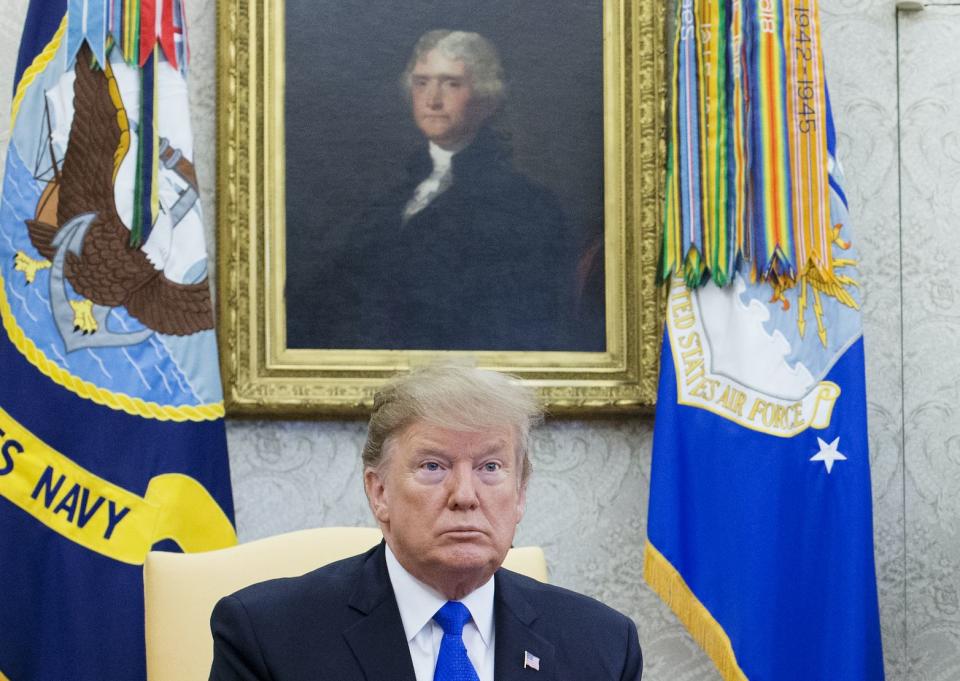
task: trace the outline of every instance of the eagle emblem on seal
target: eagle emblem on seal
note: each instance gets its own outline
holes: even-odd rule
[[[164,247],[147,249],[149,238],[142,240],[123,220],[116,207],[115,184],[121,163],[130,147],[130,125],[110,64],[97,64],[88,46],[81,47],[74,64],[73,98],[74,114],[70,127],[68,144],[59,168],[51,145],[53,175],[39,199],[35,217],[26,221],[30,241],[45,260],[38,260],[18,251],[15,266],[30,284],[39,269],[51,268],[50,281],[51,304],[55,321],[68,351],[83,348],[137,344],[155,333],[182,336],[213,328],[212,303],[206,273],[200,281],[182,284],[167,277],[156,253],[164,253]],[[159,146],[159,163],[178,176],[184,188],[172,206],[164,207],[172,229],[198,200],[197,183],[192,164],[161,138]],[[144,327],[137,329],[111,329],[107,323],[111,310],[122,307]],[[149,236],[165,237],[156,230]]]

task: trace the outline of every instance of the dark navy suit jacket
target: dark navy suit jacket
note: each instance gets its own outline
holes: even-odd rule
[[[210,681],[416,681],[403,627],[385,563],[383,543],[364,554],[328,565],[299,577],[274,580],[253,585],[221,600],[212,612],[211,625],[214,638],[214,658]],[[593,599],[501,569],[495,575],[495,681],[640,681],[642,660],[636,627],[630,619]],[[539,658],[539,671],[523,667],[525,651]]]

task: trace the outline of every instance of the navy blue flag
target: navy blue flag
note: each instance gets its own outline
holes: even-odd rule
[[[142,565],[150,548],[190,551],[217,549],[236,543],[223,418],[223,405],[187,98],[183,4],[179,0],[33,0],[30,4],[15,77],[12,132],[0,198],[0,367],[0,572],[5,586],[0,608],[0,678],[16,681],[144,679],[145,673]]]
[[[645,579],[674,611],[715,663],[724,679],[872,681],[884,678],[875,575],[862,336],[856,266],[840,169],[834,155],[835,138],[828,112],[832,264],[838,289],[808,275],[776,297],[769,282],[752,282],[741,268],[731,285],[721,289],[711,283],[692,290],[677,276],[669,284],[654,437]]]

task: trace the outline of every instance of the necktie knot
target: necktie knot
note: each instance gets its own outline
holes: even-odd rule
[[[437,611],[433,618],[441,627],[446,635],[460,637],[465,623],[471,619],[471,615],[467,607],[462,603],[458,601],[448,601]]]

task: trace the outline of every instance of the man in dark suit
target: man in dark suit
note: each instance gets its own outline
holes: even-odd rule
[[[476,33],[440,30],[427,32],[418,42],[402,79],[414,121],[427,142],[409,161],[406,181],[382,194],[351,228],[328,235],[311,289],[323,300],[323,313],[306,318],[292,310],[291,347],[308,338],[307,347],[464,350],[597,351],[605,350],[600,304],[579,304],[578,257],[584,244],[567,223],[556,195],[514,169],[509,144],[488,125],[504,99],[504,82],[499,58],[493,45]]]
[[[546,585],[501,568],[524,509],[530,463],[527,454],[530,426],[541,414],[532,391],[495,372],[459,367],[436,367],[420,370],[387,386],[376,398],[363,455],[365,492],[386,540],[367,553],[326,566],[301,577],[271,581],[249,587],[220,601],[213,612],[214,659],[210,680],[449,681],[639,681],[643,662],[634,622],[595,600],[555,586]]]

